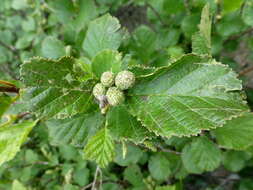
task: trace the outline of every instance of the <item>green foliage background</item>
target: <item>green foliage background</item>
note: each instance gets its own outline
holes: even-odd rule
[[[210,190],[225,190],[230,189],[253,190],[252,168],[253,164],[253,114],[247,111],[253,107],[253,4],[253,0],[128,0],[56,0],[52,1],[42,0],[0,0],[0,114],[1,118],[0,131],[0,189],[6,190],[47,189],[58,190],[95,189],[164,190],[197,189]],[[104,119],[101,115],[89,92],[94,84],[93,79],[98,79],[102,73],[111,68],[115,72],[127,68],[136,74],[139,82],[129,93],[127,104],[111,109]],[[186,119],[185,129],[169,128],[161,130],[156,125],[168,124],[177,127],[176,120]],[[58,100],[45,106],[35,97],[40,94],[47,94],[50,100]],[[14,92],[20,90],[17,96],[13,93],[2,93],[6,87]],[[156,112],[150,112],[152,117],[147,117],[146,110],[151,110],[155,107]],[[207,106],[207,112],[197,112],[203,105]],[[175,115],[170,109],[186,110]],[[201,100],[195,97],[205,94],[209,97]],[[101,128],[106,119],[109,128]],[[97,167],[96,162],[86,160],[97,160],[102,168]],[[246,96],[249,107],[244,104]],[[97,148],[96,143],[105,145]],[[85,155],[82,151],[86,144]],[[149,100],[149,104],[145,103],[145,98]],[[69,100],[66,106],[63,100]],[[210,8],[203,8],[207,3]],[[212,16],[210,21],[209,10]],[[211,89],[216,85],[216,90]]]

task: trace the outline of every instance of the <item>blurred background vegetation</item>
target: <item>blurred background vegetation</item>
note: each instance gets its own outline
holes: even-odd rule
[[[212,54],[219,61],[232,67],[238,74],[243,83],[248,99],[249,105],[253,108],[253,0],[128,0],[0,0],[0,79],[7,80],[19,85],[19,67],[22,62],[34,56],[41,56],[55,59],[65,55],[69,55],[79,58],[85,55],[82,45],[89,22],[94,19],[108,12],[119,19],[123,29],[125,39],[119,50],[125,54],[131,61],[146,65],[160,66],[166,65],[169,59],[175,59],[185,53],[191,52],[191,37],[198,29],[201,11],[205,4],[209,2],[213,16],[212,41]],[[63,144],[58,146],[51,145],[46,125],[38,124],[31,133],[28,141],[23,145],[22,149],[14,159],[0,167],[0,190],[6,190],[11,189],[15,190],[38,189],[61,190],[78,190],[91,189],[93,184],[105,190],[127,189],[132,190],[174,190],[178,189],[197,190],[228,190],[232,189],[247,190],[253,190],[253,151],[251,147],[246,151],[226,151],[223,155],[223,166],[214,171],[201,174],[191,174],[184,169],[180,157],[180,152],[184,146],[192,138],[178,138],[174,137],[160,145],[159,153],[150,151],[144,148],[129,144],[126,158],[122,159],[121,146],[117,147],[117,153],[116,161],[107,168],[96,172],[96,164],[83,160],[80,151],[72,146]],[[100,180],[93,182],[95,171]]]

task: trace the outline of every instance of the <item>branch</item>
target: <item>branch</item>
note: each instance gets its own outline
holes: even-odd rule
[[[7,85],[7,86],[16,87],[13,83],[7,82],[9,81],[0,80],[0,84]]]
[[[18,80],[16,76],[14,75],[16,74],[11,71],[12,69],[11,70],[10,66],[8,62],[6,64],[2,64],[0,68],[1,72],[4,72],[8,74],[12,79],[17,80]]]
[[[117,184],[123,187],[127,186],[128,184],[128,182],[123,180],[113,181],[115,180],[104,180],[103,179],[102,184],[108,183],[112,183]],[[83,190],[90,189],[92,186],[93,182],[85,186],[80,190]],[[96,183],[98,183],[97,181]]]
[[[97,166],[94,179],[92,183],[92,187],[91,190],[96,190],[97,177],[100,169],[99,166]]]
[[[178,152],[170,149],[164,148],[164,147],[160,145],[156,145],[156,148],[161,151],[164,152],[166,152],[175,154],[180,155],[181,153],[182,152]]]
[[[224,43],[225,43],[231,40],[235,40],[241,37],[242,36],[247,34],[253,32],[253,27],[251,28],[250,28],[238,34],[230,36],[229,38],[224,41]]]
[[[1,41],[0,40],[0,45],[4,47],[10,51],[14,53],[17,53],[17,49],[15,47],[11,46],[8,45]]]
[[[249,67],[239,72],[239,76],[242,76],[252,71],[253,71],[253,66]]]
[[[6,87],[0,86],[0,92],[4,92],[15,93],[19,94],[19,88],[13,87]]]

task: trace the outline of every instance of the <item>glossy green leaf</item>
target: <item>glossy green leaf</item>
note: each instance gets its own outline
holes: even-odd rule
[[[151,136],[150,132],[144,127],[142,126],[140,122],[135,119],[128,111],[126,105],[122,105],[122,106],[113,107],[107,114],[107,125],[112,135],[115,139],[116,140],[121,140],[125,139],[130,140],[136,143],[140,143]]]
[[[104,120],[103,116],[98,112],[94,112],[96,113],[83,114],[79,114],[69,118],[59,120],[55,119],[47,121],[46,123],[49,130],[49,134],[50,142],[55,145],[66,144],[72,144],[74,145],[83,147],[87,142],[89,138],[93,136],[99,129],[102,125],[104,121]]]
[[[115,147],[114,142],[111,135],[110,136],[110,131],[105,127],[98,132],[91,138],[89,140],[87,144],[84,149],[84,158],[89,160],[93,160],[96,161],[97,164],[103,168],[107,166],[114,158],[115,152]]]
[[[162,68],[152,75],[143,79],[129,91],[129,104],[132,109],[131,113],[139,119],[145,127],[159,135],[169,137],[173,135],[178,136],[188,136],[200,133],[203,130],[208,130],[223,126],[227,120],[238,116],[248,110],[242,97],[238,90],[242,90],[241,81],[236,78],[236,74],[228,67],[214,61],[208,62],[195,55],[186,55],[174,63],[167,67]]]
[[[3,163],[8,161],[14,158],[14,157],[20,149],[20,148],[22,144],[26,139],[28,135],[32,129],[36,124],[36,121],[24,121],[24,122],[12,125],[12,124],[1,126],[0,131],[0,165],[4,164]]]
[[[103,72],[110,71],[114,72],[112,73],[117,73],[121,70],[121,66],[122,62],[121,61],[122,57],[121,54],[116,51],[110,50],[106,50],[99,52],[94,58],[92,61],[92,71],[99,79]]]
[[[222,158],[221,153],[218,147],[211,141],[206,137],[202,136],[197,138],[192,142],[192,143],[185,146],[182,152],[182,157],[183,163],[185,167],[189,172],[194,173],[201,173],[207,171],[212,171],[217,168],[220,164]]]
[[[253,145],[253,140],[252,142],[253,136],[253,114],[251,113],[247,113],[240,117],[231,120],[226,123],[222,128],[218,128],[214,130],[215,135],[217,139],[218,144],[225,148],[239,150],[245,149],[248,147]]]
[[[92,86],[87,83],[81,83],[77,80],[77,76],[73,68],[74,68],[75,60],[70,57],[64,57],[58,60],[53,60],[41,58],[33,58],[29,61],[23,64],[21,68],[21,76],[23,81],[25,85],[25,94],[23,95],[23,99],[27,104],[28,110],[34,112],[38,117],[43,118],[48,118],[52,117],[61,118],[69,117],[76,114],[84,111],[90,108],[93,103],[93,98],[90,93]]]
[[[110,49],[117,50],[120,45],[122,36],[120,32],[119,33],[120,26],[119,22],[116,18],[111,16],[107,14],[103,16],[98,18],[91,22],[90,22],[86,36],[83,42],[83,50],[91,57],[93,57],[99,52],[106,49]]]

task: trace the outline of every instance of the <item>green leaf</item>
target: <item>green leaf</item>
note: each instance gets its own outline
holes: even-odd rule
[[[128,111],[126,105],[121,105],[123,106],[118,106],[111,108],[109,112],[107,114],[107,125],[112,135],[115,140],[122,140],[127,139],[132,141],[136,143],[140,143],[151,136],[149,131],[144,127],[142,126],[140,122],[135,119]]]
[[[165,186],[160,186],[155,188],[155,190],[177,190],[176,186],[174,185],[167,185]]]
[[[94,112],[96,113],[83,114],[79,114],[69,118],[59,120],[55,119],[47,121],[46,123],[49,130],[49,135],[50,141],[53,145],[68,144],[72,144],[78,146],[82,146],[82,147],[87,143],[88,139],[96,133],[102,125],[104,121],[104,120],[103,116],[98,112]]]
[[[200,16],[197,14],[193,14],[191,15],[185,16],[182,22],[181,23],[181,28],[183,32],[186,37],[187,38],[191,38],[194,33],[197,32],[197,26],[200,20]]]
[[[153,31],[148,27],[144,25],[142,25],[135,30],[132,35],[133,35],[131,43],[129,49],[130,47],[130,50],[134,56],[142,60],[143,63],[146,64],[150,61],[152,53],[154,53],[156,46],[156,35],[154,31]]]
[[[110,50],[106,50],[99,52],[94,58],[92,61],[92,71],[99,79],[103,72],[110,71],[111,71],[114,73],[118,73],[121,69],[122,60],[121,62],[122,57],[121,54],[116,51]]]
[[[83,186],[87,185],[89,182],[90,172],[88,168],[79,168],[74,172],[73,177],[73,181],[78,184],[78,185]]]
[[[227,14],[228,13],[236,10],[240,8],[242,3],[243,3],[243,0],[232,0],[234,1],[228,0],[224,0],[222,1],[223,3],[223,14]]]
[[[143,181],[143,177],[140,167],[137,165],[131,165],[127,167],[124,171],[123,176],[124,174],[124,179],[130,182],[133,186],[137,187],[141,187],[145,186],[144,182]]]
[[[242,151],[230,151],[232,150],[225,152],[224,155],[223,161],[224,167],[228,170],[233,172],[237,172],[244,168],[246,164],[246,160],[247,161],[249,160],[251,156],[250,157],[249,153]]]
[[[242,18],[245,24],[250,25],[248,26],[253,26],[253,2],[251,1],[245,1],[245,3],[242,14]]]
[[[214,61],[208,62],[195,55],[188,54],[170,65],[159,70],[154,74],[139,81],[128,93],[129,97],[128,102],[131,108],[131,113],[139,119],[145,127],[161,136],[169,137],[173,135],[178,136],[188,136],[200,133],[203,130],[208,130],[219,127],[225,124],[226,120],[236,117],[249,110],[241,95],[238,91],[242,89],[241,81],[236,78],[236,74],[228,67]]]
[[[88,142],[84,149],[85,157],[84,155],[85,159],[96,161],[97,164],[103,168],[107,166],[114,158],[115,152],[115,147],[114,142],[110,134],[109,135],[109,130],[105,127],[95,134]]]
[[[107,14],[103,16],[98,18],[91,22],[90,22],[87,33],[83,43],[83,50],[91,57],[93,57],[99,52],[106,49],[110,49],[117,50],[120,45],[122,38],[120,31],[119,33],[120,26],[119,22],[116,18],[111,16]]]
[[[211,41],[211,27],[212,23],[210,14],[210,7],[208,3],[202,10],[201,19],[199,27],[201,33],[210,45]]]
[[[211,53],[211,20],[209,10],[210,8],[208,3],[203,9],[202,12],[201,19],[199,27],[199,32],[192,36],[192,48],[194,53],[201,54],[206,54],[210,55]]]
[[[198,32],[196,33],[192,36],[192,52],[198,54],[206,54],[210,55],[211,53],[211,48],[210,46],[206,46],[208,45],[206,40],[201,33]]]
[[[16,10],[19,10],[24,9],[28,7],[26,0],[13,0],[12,3],[12,8]]]
[[[12,184],[12,190],[27,190],[27,188],[21,183],[17,180],[14,180]]]
[[[216,24],[216,29],[219,35],[224,36],[222,37],[227,37],[234,34],[238,33],[245,30],[245,26],[241,18],[238,13],[232,13],[225,15],[221,20],[221,21]],[[234,24],[231,24],[232,23]]]
[[[81,29],[85,26],[87,26],[88,23],[98,15],[98,13],[97,9],[93,0],[80,0],[79,3],[79,12],[75,21],[75,26],[78,27],[79,31]]]
[[[65,47],[62,41],[61,41],[54,37],[50,36],[49,36],[45,38],[42,43],[42,50],[41,48],[42,56],[49,58],[56,59],[61,57],[65,55]]]
[[[130,66],[126,69],[132,72],[132,74],[133,72],[136,78],[144,77],[148,76],[152,74],[156,71],[156,67],[151,67],[140,65],[132,65],[134,66]]]
[[[201,173],[205,171],[212,171],[217,168],[220,164],[221,160],[221,153],[218,147],[206,137],[205,136],[201,136],[201,137],[196,138],[192,143],[185,146],[182,152],[182,160],[185,167],[189,172],[194,173]]]
[[[118,144],[118,146],[116,146],[116,155],[115,160],[116,164],[120,165],[121,166],[127,166],[131,164],[135,164],[140,160],[143,155],[143,153],[141,149],[139,147],[135,146],[127,145],[126,151],[127,151],[125,156],[124,157],[124,152],[123,147]]]
[[[28,109],[36,114],[41,118],[48,118],[53,117],[60,118],[69,117],[78,113],[83,112],[88,109],[93,105],[93,98],[90,92],[92,87],[89,83],[81,83],[77,80],[78,76],[73,70],[75,62],[74,58],[68,57],[64,57],[58,60],[54,60],[39,58],[32,58],[29,62],[25,62],[21,67],[21,76],[24,83],[26,87],[25,89],[25,94],[23,95],[23,99],[27,104]]]
[[[73,2],[68,0],[55,0],[53,1],[49,1],[48,3],[49,7],[54,13],[54,14],[59,21],[64,24],[72,22],[72,18],[74,13],[75,13],[75,10]]]
[[[169,160],[164,156],[166,155],[160,154],[155,154],[155,155],[151,157],[149,161],[148,166],[151,176],[157,180],[167,180],[171,173],[170,167],[170,163]]]
[[[2,116],[7,109],[8,109],[12,102],[12,98],[9,96],[4,94],[0,94],[0,120]]]
[[[248,148],[248,147],[253,145],[253,140],[252,142],[253,136],[253,114],[251,113],[247,113],[242,116],[231,120],[226,123],[222,128],[218,128],[214,131],[218,144],[225,148],[238,150],[242,150]]]
[[[176,14],[181,12],[184,11],[185,6],[184,5],[184,1],[182,0],[167,0],[163,1],[163,8],[165,13],[170,14]]]
[[[24,122],[17,124],[11,125],[5,125],[0,128],[0,165],[1,165],[5,162],[9,161],[9,160],[13,159],[16,154],[20,149],[20,147],[22,144],[26,139],[29,133],[36,124],[36,121],[24,121]]]

